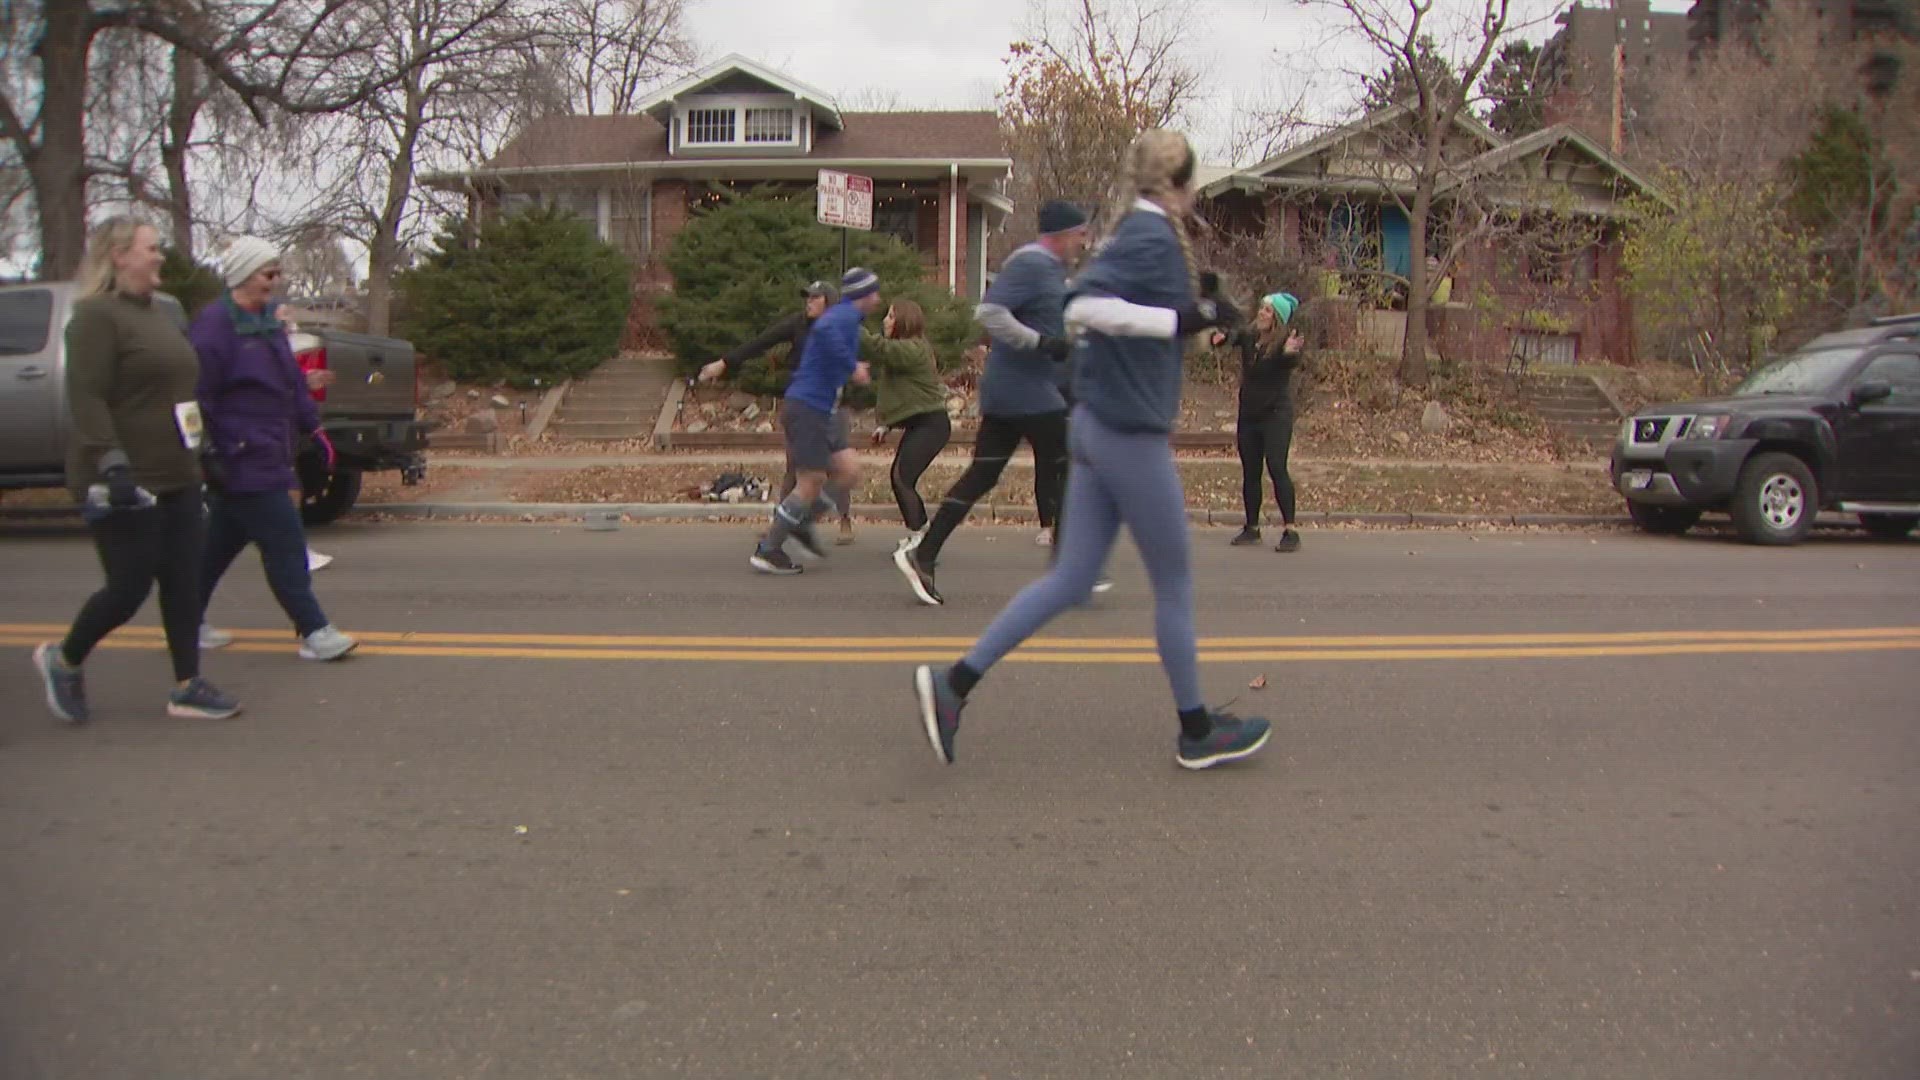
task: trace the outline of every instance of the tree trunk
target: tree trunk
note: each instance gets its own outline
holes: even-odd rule
[[[43,82],[40,145],[20,148],[31,181],[40,223],[41,252],[40,277],[55,280],[71,279],[77,271],[84,253],[87,233],[85,187],[85,138],[84,117],[91,33],[87,3],[49,3],[44,11],[45,32],[38,49]]]
[[[175,49],[172,54],[172,98],[169,111],[167,132],[161,143],[161,154],[168,185],[168,207],[172,232],[172,247],[191,263],[195,258],[193,230],[193,200],[188,178],[188,154],[197,115],[202,103],[198,61],[183,50]]]
[[[367,333],[377,336],[387,336],[390,330],[391,316],[391,286],[397,259],[396,245],[377,237],[369,247],[367,290]]]
[[[414,178],[414,165],[426,102],[417,72],[407,80],[405,106],[396,140],[394,157],[389,164],[387,192],[369,245],[368,310],[368,333],[377,336],[388,335],[391,321],[391,285],[400,255],[399,235]]]
[[[1417,184],[1409,218],[1409,261],[1406,321],[1399,378],[1406,386],[1422,388],[1427,385],[1429,378],[1427,355],[1427,313],[1429,306],[1429,288],[1426,261],[1426,226],[1431,213],[1433,199],[1434,173],[1429,171]]]

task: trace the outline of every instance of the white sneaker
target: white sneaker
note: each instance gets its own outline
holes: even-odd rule
[[[334,661],[346,656],[359,645],[357,640],[330,624],[302,638],[299,654],[300,658],[323,661]]]
[[[1104,575],[1102,575],[1093,586],[1092,591],[1095,594],[1104,594],[1113,590],[1115,586],[1113,579]]]
[[[307,567],[311,573],[324,569],[333,563],[334,557],[320,553],[309,547],[307,551]]]
[[[896,552],[909,552],[914,550],[920,545],[928,531],[924,528],[917,531],[911,532],[900,540],[896,546]]]
[[[1053,531],[1049,528],[1041,528],[1035,537],[1035,542],[1036,546],[1045,547],[1051,547],[1054,541]]]
[[[199,648],[205,650],[220,649],[232,644],[235,636],[230,632],[218,629],[204,623],[199,627],[198,640]]]

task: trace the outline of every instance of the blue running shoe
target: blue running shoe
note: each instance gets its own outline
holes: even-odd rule
[[[914,683],[925,734],[942,764],[952,764],[955,759],[954,745],[965,700],[950,684],[945,672],[936,672],[931,666],[921,665],[915,670]]]
[[[77,725],[85,723],[90,719],[85,694],[84,677],[80,669],[69,666],[60,653],[60,647],[52,642],[37,646],[33,654],[33,661],[43,680],[47,705],[56,717],[69,724]]]
[[[240,704],[203,678],[195,678],[185,687],[171,691],[167,709],[168,715],[176,718],[222,720],[232,718],[241,712]]]
[[[1177,741],[1177,761],[1183,768],[1198,770],[1249,757],[1259,751],[1270,738],[1270,725],[1265,718],[1239,718],[1229,713],[1209,710],[1212,729],[1207,736],[1191,740],[1183,734]]]

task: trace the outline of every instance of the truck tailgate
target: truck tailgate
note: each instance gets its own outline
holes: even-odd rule
[[[320,334],[326,350],[328,368],[336,375],[322,408],[323,417],[348,416],[356,418],[413,418],[415,414],[415,351],[409,342],[328,329]]]

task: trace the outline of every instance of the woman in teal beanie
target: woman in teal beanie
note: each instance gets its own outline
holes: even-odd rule
[[[1263,471],[1270,473],[1284,531],[1274,550],[1284,552],[1299,550],[1301,540],[1295,528],[1296,500],[1288,462],[1294,419],[1291,379],[1305,350],[1302,322],[1296,318],[1301,303],[1292,293],[1280,292],[1263,297],[1250,324],[1212,335],[1215,346],[1230,343],[1241,353],[1241,373],[1236,441],[1243,472],[1244,527],[1231,543],[1239,547],[1261,542],[1260,519]]]

